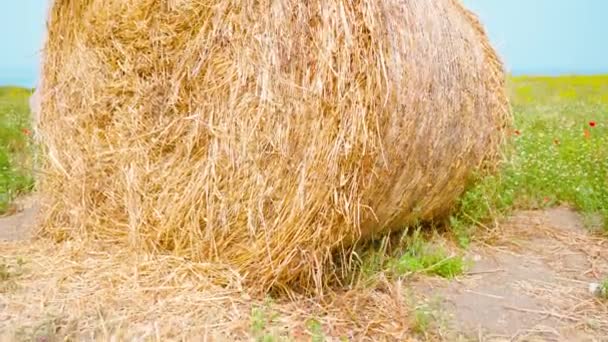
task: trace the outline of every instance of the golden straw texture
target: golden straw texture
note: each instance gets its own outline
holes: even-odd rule
[[[39,132],[45,157],[40,185],[46,208],[41,232],[56,239],[97,239],[148,252],[171,253],[196,261],[213,261],[237,270],[251,288],[264,292],[274,288],[322,289],[333,274],[331,256],[347,250],[354,242],[413,223],[440,218],[449,213],[473,172],[491,169],[497,162],[505,128],[510,121],[502,67],[477,19],[456,0],[297,1],[293,0],[232,1],[220,0],[55,0],[51,9],[44,59]]]

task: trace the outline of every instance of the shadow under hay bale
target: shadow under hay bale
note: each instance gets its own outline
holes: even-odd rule
[[[455,0],[427,1],[251,1],[69,0],[55,0],[50,12],[48,40],[45,46],[39,132],[46,155],[39,187],[44,195],[45,215],[41,233],[57,238],[101,239],[148,252],[171,253],[197,261],[214,261],[236,269],[253,289],[265,292],[274,287],[320,289],[330,276],[332,254],[347,250],[354,242],[419,221],[431,220],[448,214],[472,173],[491,169],[495,166],[509,116],[502,66],[477,20]]]

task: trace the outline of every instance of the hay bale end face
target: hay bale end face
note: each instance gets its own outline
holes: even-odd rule
[[[39,129],[46,156],[40,186],[46,206],[42,232],[57,239],[101,239],[149,252],[170,253],[196,260],[217,262],[236,269],[253,289],[266,291],[273,287],[320,289],[332,275],[332,254],[346,251],[355,241],[404,226],[415,221],[436,219],[449,213],[471,174],[495,165],[509,116],[502,67],[475,17],[454,0],[420,1],[275,1],[101,0],[54,0],[51,10],[44,58]]]

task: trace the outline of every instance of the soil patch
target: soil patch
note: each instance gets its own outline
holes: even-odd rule
[[[441,301],[441,308],[451,315],[452,328],[478,340],[489,341],[608,341],[608,303],[593,296],[589,291],[589,284],[599,282],[608,275],[608,242],[587,232],[579,215],[569,208],[562,207],[541,211],[520,212],[501,224],[498,231],[492,233],[487,241],[474,243],[467,257],[475,263],[468,275],[456,281],[424,279],[414,286],[426,301],[435,298]]]

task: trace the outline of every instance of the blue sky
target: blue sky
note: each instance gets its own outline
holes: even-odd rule
[[[509,70],[516,74],[577,74],[608,73],[608,20],[604,20],[608,12],[608,0],[463,0],[465,4],[479,14],[489,33],[492,41],[502,56]],[[2,0],[0,7],[0,83],[27,86],[35,86],[37,79],[39,50],[42,41],[46,9],[48,0]]]
[[[42,34],[44,30],[46,13],[48,0],[0,0],[0,85],[9,85],[34,86],[37,78],[39,50],[42,40]]]
[[[517,74],[581,74],[608,73],[608,22],[605,18],[608,14],[608,0],[464,0],[465,4],[479,15],[484,23],[494,45],[500,52],[510,71]]]

